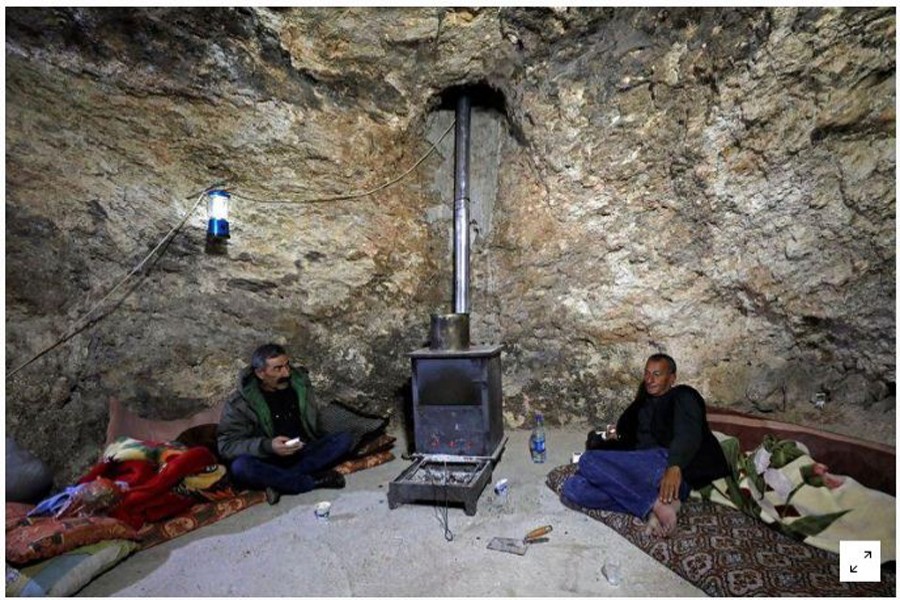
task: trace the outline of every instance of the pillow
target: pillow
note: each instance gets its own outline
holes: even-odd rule
[[[7,531],[22,524],[31,524],[27,517],[28,512],[35,508],[35,505],[15,502],[6,502],[6,531]]]
[[[125,558],[138,547],[137,542],[126,540],[107,540],[94,544],[86,545],[18,570],[19,578],[10,583],[10,567],[7,565],[7,596],[33,596],[38,595],[58,597],[72,596],[92,580]]]
[[[49,493],[53,483],[53,476],[49,467],[37,457],[27,450],[20,447],[12,438],[6,436],[6,497],[8,501],[23,502],[35,502],[43,498]]]
[[[353,448],[369,437],[375,437],[385,430],[388,422],[387,418],[369,416],[338,402],[332,402],[319,408],[317,426],[320,433],[325,434],[340,432],[349,432],[353,437]]]
[[[6,597],[21,596],[28,596],[32,597],[45,595],[44,590],[41,589],[39,585],[33,582],[25,575],[18,570],[7,563],[6,566]]]
[[[333,470],[337,471],[343,475],[347,475],[354,472],[374,467],[386,463],[396,458],[390,450],[385,450],[359,458],[347,460],[335,466]]]
[[[105,447],[115,442],[117,438],[124,436],[146,441],[174,441],[178,435],[193,426],[219,422],[224,402],[219,403],[189,417],[175,420],[146,419],[134,413],[126,407],[116,398],[110,398],[109,403],[109,418]]]
[[[109,539],[139,539],[137,532],[132,527],[117,519],[106,517],[91,516],[59,519],[44,517],[22,519],[21,524],[6,532],[6,560],[13,565],[21,565],[59,555],[75,548]]]
[[[222,462],[218,452],[217,435],[218,426],[217,423],[207,423],[190,427],[179,434],[175,440],[176,441],[183,444],[188,447],[195,447],[200,446],[205,447],[212,452],[218,462]]]

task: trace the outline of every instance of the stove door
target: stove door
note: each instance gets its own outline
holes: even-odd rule
[[[478,456],[491,456],[502,435],[502,401],[500,385],[500,352],[495,355],[475,357],[462,356],[413,359],[413,396],[416,451],[421,453]]]

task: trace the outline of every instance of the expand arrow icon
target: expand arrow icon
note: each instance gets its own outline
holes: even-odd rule
[[[872,558],[872,551],[865,551],[864,556],[866,558]]]
[[[850,566],[850,573],[857,573],[857,568],[854,564],[854,566]]]

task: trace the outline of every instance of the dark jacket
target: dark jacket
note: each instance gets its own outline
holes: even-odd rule
[[[645,393],[639,393],[637,398],[623,413],[616,424],[617,433],[623,447],[642,448],[657,446],[667,448],[669,452],[669,466],[678,465],[681,469],[683,478],[694,490],[703,487],[716,479],[726,476],[730,471],[720,444],[713,434],[707,422],[705,401],[697,390],[687,385],[677,385],[662,396],[654,399]],[[640,425],[639,420],[642,410],[648,402],[654,404],[649,415],[650,422]],[[639,435],[639,426],[643,433]]]
[[[259,381],[250,366],[239,372],[237,390],[226,400],[218,427],[217,440],[220,455],[227,460],[232,460],[243,453],[263,458],[273,456],[272,441],[274,434],[273,420],[268,406],[259,387]],[[312,441],[320,437],[318,429],[318,411],[307,370],[302,367],[293,367],[291,371],[291,385],[297,394],[302,428],[306,436]]]

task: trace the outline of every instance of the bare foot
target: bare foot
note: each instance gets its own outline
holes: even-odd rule
[[[643,532],[644,535],[652,535],[655,537],[660,527],[660,522],[658,518],[654,512],[651,512]]]
[[[647,531],[657,537],[668,537],[675,531],[677,524],[677,515],[681,506],[681,502],[675,499],[672,503],[666,504],[657,499],[652,508],[651,518],[648,521]]]

